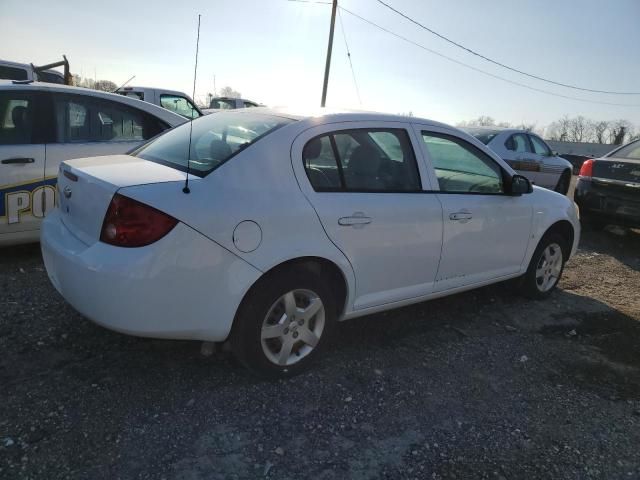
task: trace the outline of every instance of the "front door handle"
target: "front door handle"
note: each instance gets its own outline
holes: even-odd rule
[[[352,226],[355,228],[361,228],[368,224],[372,223],[372,218],[367,216],[362,212],[354,212],[351,216],[343,217],[339,218],[338,221],[339,225],[344,226]]]
[[[450,220],[455,221],[460,221],[461,223],[465,223],[472,219],[472,213],[467,211],[462,211],[460,212],[456,212],[449,215]]]
[[[34,158],[7,158],[9,159],[4,159],[0,162],[3,164],[27,164],[34,163]]]

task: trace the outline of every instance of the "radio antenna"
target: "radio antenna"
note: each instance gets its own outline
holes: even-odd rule
[[[190,194],[189,182],[190,160],[191,153],[192,135],[192,127],[193,123],[194,109],[192,105],[190,122],[190,128],[188,148],[187,157],[187,164],[185,184],[182,191],[186,194]],[[196,51],[194,72],[193,87],[192,99],[196,98],[195,97],[195,93],[198,61],[199,41],[200,25],[201,16],[202,15],[198,14],[197,40],[196,45]]]

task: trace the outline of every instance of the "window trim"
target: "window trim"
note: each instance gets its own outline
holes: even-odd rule
[[[411,132],[405,127],[360,127],[335,130],[331,130],[312,137],[305,141],[302,150],[303,153],[306,145],[314,140],[325,137],[329,137],[330,142],[339,174],[342,187],[318,187],[314,186],[309,177],[308,171],[305,165],[305,161],[302,155],[301,160],[302,166],[309,184],[314,192],[319,193],[390,193],[394,194],[401,193],[421,193],[430,192],[423,189],[423,184],[417,157],[412,141]],[[344,176],[341,158],[337,146],[334,135],[339,134],[349,134],[349,132],[390,132],[403,131],[406,136],[406,140],[413,156],[415,168],[420,188],[416,190],[365,189],[359,189],[347,188]]]
[[[460,145],[464,148],[481,157],[488,159],[499,168],[502,179],[502,192],[465,192],[445,191],[440,189],[438,181],[437,185],[439,190],[430,190],[425,192],[449,195],[474,195],[497,196],[512,196],[510,193],[512,177],[503,166],[489,155],[476,146],[464,139],[458,136],[452,134],[419,128],[420,140],[425,144],[423,149],[426,157],[429,163],[429,166],[437,180],[436,169],[432,161],[431,155],[422,136],[427,135],[452,141],[458,145],[460,141],[470,148]]]

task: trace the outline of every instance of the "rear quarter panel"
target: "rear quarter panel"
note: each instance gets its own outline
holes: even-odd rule
[[[204,178],[192,178],[189,195],[182,192],[183,185],[174,182],[122,188],[121,193],[153,206],[175,217],[198,231],[263,272],[291,259],[312,256],[324,258],[333,262],[340,268],[346,280],[350,297],[354,290],[355,280],[352,268],[346,258],[329,240],[315,212],[302,193],[294,177],[290,158],[291,140],[295,135],[288,130],[294,125],[282,127],[235,156]],[[243,221],[254,221],[260,228],[261,240],[258,248],[249,252],[240,251],[234,242],[234,229]],[[352,305],[353,299],[348,297],[347,306]]]

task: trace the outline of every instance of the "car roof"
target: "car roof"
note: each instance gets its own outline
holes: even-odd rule
[[[287,118],[292,120],[303,121],[310,123],[328,123],[358,121],[382,121],[426,124],[449,129],[456,128],[443,123],[419,117],[398,115],[378,112],[343,109],[320,108],[266,107],[253,107],[251,108],[224,110],[225,113],[241,115],[255,113],[259,113]]]
[[[163,93],[179,95],[184,96],[191,98],[189,95],[184,92],[168,89],[155,87],[135,86],[127,86],[129,85],[119,88],[118,87],[118,92],[128,92],[133,91],[131,92],[142,91],[158,91]]]
[[[523,129],[504,127],[477,126],[472,126],[470,127],[464,126],[458,128],[473,135],[478,134],[498,134],[505,133],[509,134],[518,133],[531,134],[536,135],[535,133]]]
[[[185,122],[185,118],[168,110],[150,103],[122,95],[87,88],[41,82],[19,82],[8,80],[0,80],[0,91],[13,90],[30,91],[28,90],[68,93],[76,94],[101,98],[125,104],[151,114],[166,122],[172,127]]]

